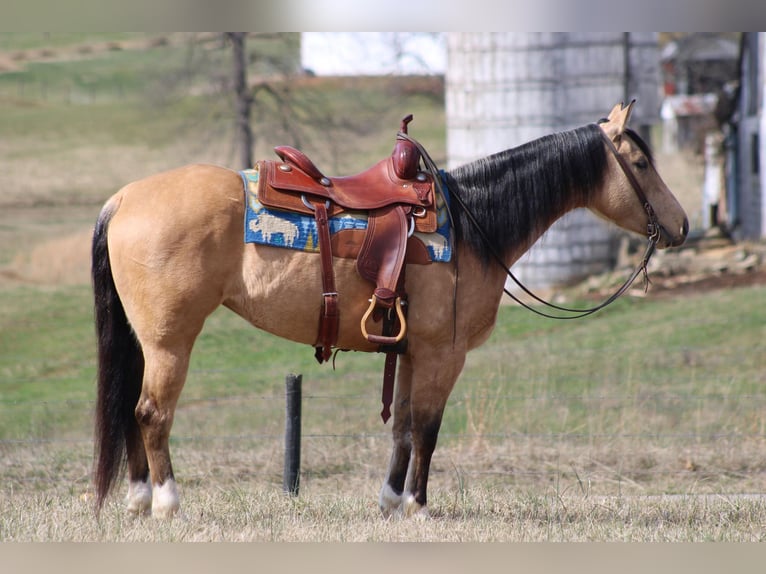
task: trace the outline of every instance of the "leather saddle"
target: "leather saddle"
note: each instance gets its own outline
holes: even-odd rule
[[[405,294],[403,276],[409,236],[415,231],[428,233],[436,231],[437,224],[434,181],[430,174],[420,170],[420,154],[415,143],[406,138],[397,137],[392,154],[359,174],[340,177],[328,177],[301,151],[288,146],[274,148],[281,161],[266,160],[259,162],[262,184],[259,188],[259,201],[266,207],[313,215],[317,223],[319,248],[322,259],[323,304],[317,341],[317,360],[328,360],[337,341],[339,317],[332,262],[333,255],[328,222],[329,217],[347,211],[366,211],[368,223],[362,244],[356,257],[356,266],[359,274],[374,285],[369,309],[360,320],[360,328],[368,341],[380,345],[380,349],[389,352],[394,347],[406,342]],[[370,334],[366,328],[370,317],[377,321],[384,319],[382,335]],[[407,124],[413,119],[411,114],[401,121],[400,134],[407,134]]]

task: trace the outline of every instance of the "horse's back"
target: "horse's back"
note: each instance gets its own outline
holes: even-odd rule
[[[123,187],[116,195],[120,196],[122,203],[128,202],[133,210],[142,210],[156,214],[152,218],[162,218],[167,211],[178,214],[209,216],[209,210],[231,209],[233,201],[243,206],[243,191],[241,179],[238,173],[227,168],[206,164],[189,164],[184,166],[151,175],[132,182]]]

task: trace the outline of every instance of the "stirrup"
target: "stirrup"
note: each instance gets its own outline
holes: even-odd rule
[[[403,311],[403,305],[401,297],[396,298],[394,305],[400,324],[400,332],[395,336],[386,336],[369,334],[366,328],[366,324],[370,316],[373,312],[378,303],[377,295],[373,294],[370,300],[370,306],[362,317],[360,325],[363,336],[371,343],[386,345],[392,345],[400,342],[406,336],[407,326],[406,320]]]

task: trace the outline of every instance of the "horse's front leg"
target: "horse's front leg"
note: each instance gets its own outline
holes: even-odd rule
[[[400,510],[406,477],[411,455],[411,421],[410,398],[412,375],[412,366],[409,356],[403,355],[400,360],[397,376],[392,435],[393,435],[393,447],[387,475],[381,490],[379,498],[379,504],[382,514],[387,518]]]
[[[413,365],[410,399],[412,450],[402,498],[402,513],[406,516],[427,516],[427,486],[431,461],[436,445],[445,405],[464,364],[465,354],[452,350],[452,353],[437,353],[427,354]]]
[[[426,515],[427,485],[431,459],[435,448],[445,405],[464,363],[465,354],[453,351],[443,356],[433,353],[424,353],[423,358],[416,361],[409,355],[401,357],[397,383],[393,431],[393,449],[387,476],[380,493],[379,502],[383,515],[388,517],[394,514],[411,515]]]

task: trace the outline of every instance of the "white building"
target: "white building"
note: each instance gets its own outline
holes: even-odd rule
[[[446,42],[444,33],[408,32],[304,32],[301,36],[301,58],[303,70],[321,76],[407,75],[423,75],[444,74],[446,67]]]

